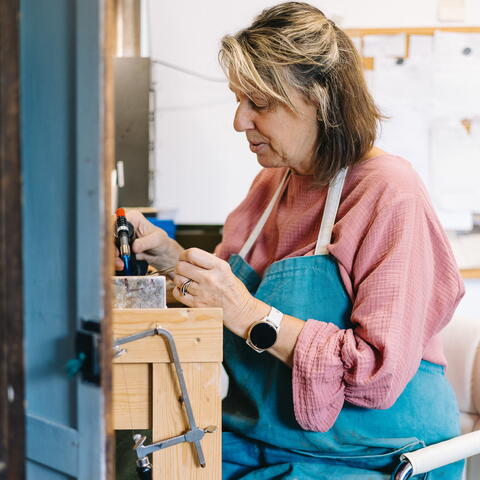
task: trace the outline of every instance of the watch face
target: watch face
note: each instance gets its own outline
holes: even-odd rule
[[[265,350],[271,347],[275,344],[277,337],[277,331],[273,326],[268,323],[264,322],[260,322],[252,326],[249,337],[253,345],[259,349]]]

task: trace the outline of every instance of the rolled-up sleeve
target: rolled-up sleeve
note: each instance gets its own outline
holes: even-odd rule
[[[351,250],[348,254],[340,253],[352,263],[345,268],[351,273],[353,300],[351,319],[354,328],[341,329],[334,324],[311,319],[307,320],[295,347],[293,369],[293,398],[296,420],[303,429],[317,431],[326,431],[333,425],[345,402],[367,408],[388,409],[396,400],[417,370],[427,344],[450,320],[457,305],[464,293],[464,288],[445,235],[424,198],[416,195],[410,195],[373,212],[358,238],[359,232],[351,232],[348,242],[340,243],[336,253],[342,249]]]

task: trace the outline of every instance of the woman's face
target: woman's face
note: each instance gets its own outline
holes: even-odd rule
[[[280,104],[270,107],[248,96],[231,83],[230,88],[235,94],[238,104],[234,120],[234,129],[239,132],[245,132],[251,151],[256,153],[258,162],[264,167],[291,167],[297,174],[306,175],[313,174],[313,162],[316,151],[318,134],[317,110],[313,104],[307,102],[304,96],[293,88],[287,90],[297,111],[293,112],[286,107]]]

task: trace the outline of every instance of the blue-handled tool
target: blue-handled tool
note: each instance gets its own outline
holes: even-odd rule
[[[147,272],[148,266],[147,262],[143,261],[137,261],[134,253],[132,249],[132,245],[135,238],[135,232],[133,226],[126,218],[124,209],[120,208],[116,212],[116,220],[114,230],[116,245],[119,250],[119,255],[124,264],[124,269],[116,272],[116,276],[134,276],[143,275]]]

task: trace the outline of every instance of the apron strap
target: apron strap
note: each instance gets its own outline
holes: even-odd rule
[[[348,167],[338,172],[338,174],[331,180],[328,191],[321,224],[314,255],[325,255],[329,253],[327,248],[331,241],[332,232],[336,217],[344,183]]]
[[[327,248],[331,241],[332,232],[336,217],[346,175],[348,168],[343,168],[330,183],[328,191],[321,224],[314,255],[325,255],[329,253]],[[242,258],[245,259],[268,219],[291,172],[289,169],[284,176],[278,188],[243,246],[238,255]]]
[[[263,213],[243,246],[238,255],[242,258],[245,259],[254,243],[258,237],[273,209],[280,194],[285,183],[292,170],[288,169],[283,178],[280,184],[272,198],[266,209]]]

